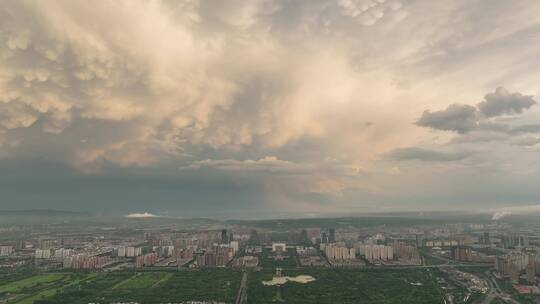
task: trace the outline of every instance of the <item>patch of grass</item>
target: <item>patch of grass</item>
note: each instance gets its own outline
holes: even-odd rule
[[[71,284],[58,289],[56,293],[42,295],[37,294],[32,299],[39,299],[33,304],[85,304],[93,302],[100,303],[131,302],[136,302],[148,304],[157,303],[172,303],[186,301],[217,301],[230,303],[234,301],[241,280],[241,271],[233,269],[208,269],[199,271],[157,272],[141,272],[137,273],[129,272],[101,273],[90,279]]]
[[[40,274],[36,275],[20,280],[9,283],[0,287],[0,293],[10,292],[9,293],[19,292],[25,289],[33,288],[43,284],[47,284],[53,282],[61,280],[65,275],[60,273],[53,273],[49,274]]]
[[[286,270],[283,276],[312,275],[317,281],[305,284],[289,282],[281,286],[263,286],[261,281],[270,279],[273,275],[268,272],[255,272],[251,274],[248,291],[248,298],[252,304],[267,304],[275,302],[279,298],[286,303],[329,303],[352,304],[362,303],[377,304],[402,304],[406,303],[417,304],[430,304],[443,303],[442,291],[430,271],[419,269],[388,270],[346,269],[304,269],[300,270]]]
[[[171,278],[173,274],[169,272],[141,272],[143,273],[138,273],[131,277],[123,281],[116,285],[113,289],[135,289],[148,288],[155,287]]]

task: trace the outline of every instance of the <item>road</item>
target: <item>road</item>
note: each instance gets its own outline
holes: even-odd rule
[[[247,276],[248,276],[246,271],[244,271],[243,274],[240,286],[236,299],[235,304],[243,304],[247,303]]]
[[[441,268],[454,268],[458,267],[483,268],[489,268],[493,267],[492,265],[482,264],[442,264],[438,265],[422,265],[400,266],[384,266],[384,269],[412,269]],[[371,267],[377,269],[383,269],[380,267]]]
[[[490,289],[490,290],[485,299],[480,303],[483,304],[487,304],[491,303],[491,301],[497,298],[507,303],[515,304],[519,304],[519,302],[511,298],[511,296],[504,292],[502,290],[499,286],[491,271],[486,271],[486,275],[487,279],[486,280]]]
[[[486,281],[489,287],[489,291],[484,299],[479,304],[490,304],[494,299],[499,299],[505,303],[516,304],[521,304],[515,300],[508,294],[502,291],[497,282],[490,269],[485,272],[486,276]],[[427,255],[433,258],[446,262],[445,264],[425,266],[418,266],[421,267],[436,267],[440,268],[455,267],[484,267],[491,268],[493,265],[479,264],[454,264],[454,261],[449,259],[431,254],[427,252],[422,252]]]

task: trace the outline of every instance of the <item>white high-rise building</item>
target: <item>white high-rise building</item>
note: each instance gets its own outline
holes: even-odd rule
[[[370,245],[366,245],[364,248],[364,254],[366,259],[369,260],[373,260],[373,253],[372,246]]]
[[[35,258],[38,259],[50,259],[51,257],[51,250],[49,249],[36,249],[35,254]]]
[[[239,251],[239,242],[237,241],[231,241],[229,245],[231,249],[232,248],[234,250],[234,254],[235,253]]]
[[[325,253],[327,258],[331,260],[345,260],[354,259],[355,257],[355,249],[353,248],[348,248],[344,246],[334,245],[327,245],[325,248]]]
[[[135,247],[131,246],[126,248],[126,257],[134,257],[142,255],[142,248],[140,247]]]
[[[393,249],[391,246],[383,245],[368,244],[358,245],[360,255],[364,255],[365,258],[370,261],[379,260],[393,260]]]
[[[72,255],[72,251],[71,249],[67,249],[61,248],[54,251],[54,258],[58,258],[61,259],[69,256]]]
[[[387,252],[387,254],[388,260],[392,260],[394,259],[393,254],[393,247],[391,246],[386,246]]]
[[[8,256],[12,254],[13,252],[13,246],[0,246],[0,256]]]

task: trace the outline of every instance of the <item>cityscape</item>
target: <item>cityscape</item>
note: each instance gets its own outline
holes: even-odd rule
[[[186,219],[172,217],[136,218],[43,210],[0,212],[0,303],[218,303],[490,303],[540,303],[540,223],[534,217],[510,216],[495,220],[488,214],[456,214],[449,216],[437,213],[426,215],[413,214],[373,215],[360,217],[293,219],[252,221],[240,220]]]
[[[540,304],[540,0],[0,0],[0,304]]]

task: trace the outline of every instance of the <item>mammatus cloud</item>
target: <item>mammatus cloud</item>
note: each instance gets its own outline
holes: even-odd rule
[[[126,214],[126,218],[153,218],[160,217],[156,215],[151,213],[145,212],[143,213],[131,213],[127,215]]]
[[[539,91],[540,65],[536,57],[540,50],[538,23],[540,4],[537,0],[486,2],[462,0],[438,1],[362,0],[281,1],[277,0],[234,1],[180,0],[89,2],[62,0],[51,2],[22,0],[0,2],[0,199],[17,207],[21,204],[70,204],[74,191],[85,193],[86,202],[101,201],[104,209],[143,210],[149,200],[173,208],[206,202],[209,210],[264,202],[269,209],[302,209],[302,213],[330,210],[367,210],[384,206],[430,205],[435,200],[468,202],[481,198],[491,203],[494,188],[517,204],[540,195],[530,182],[540,178],[535,138],[540,133],[537,110],[530,95]],[[493,88],[502,83],[512,92],[500,88],[485,96],[485,88]],[[451,186],[463,183],[457,190]]]

